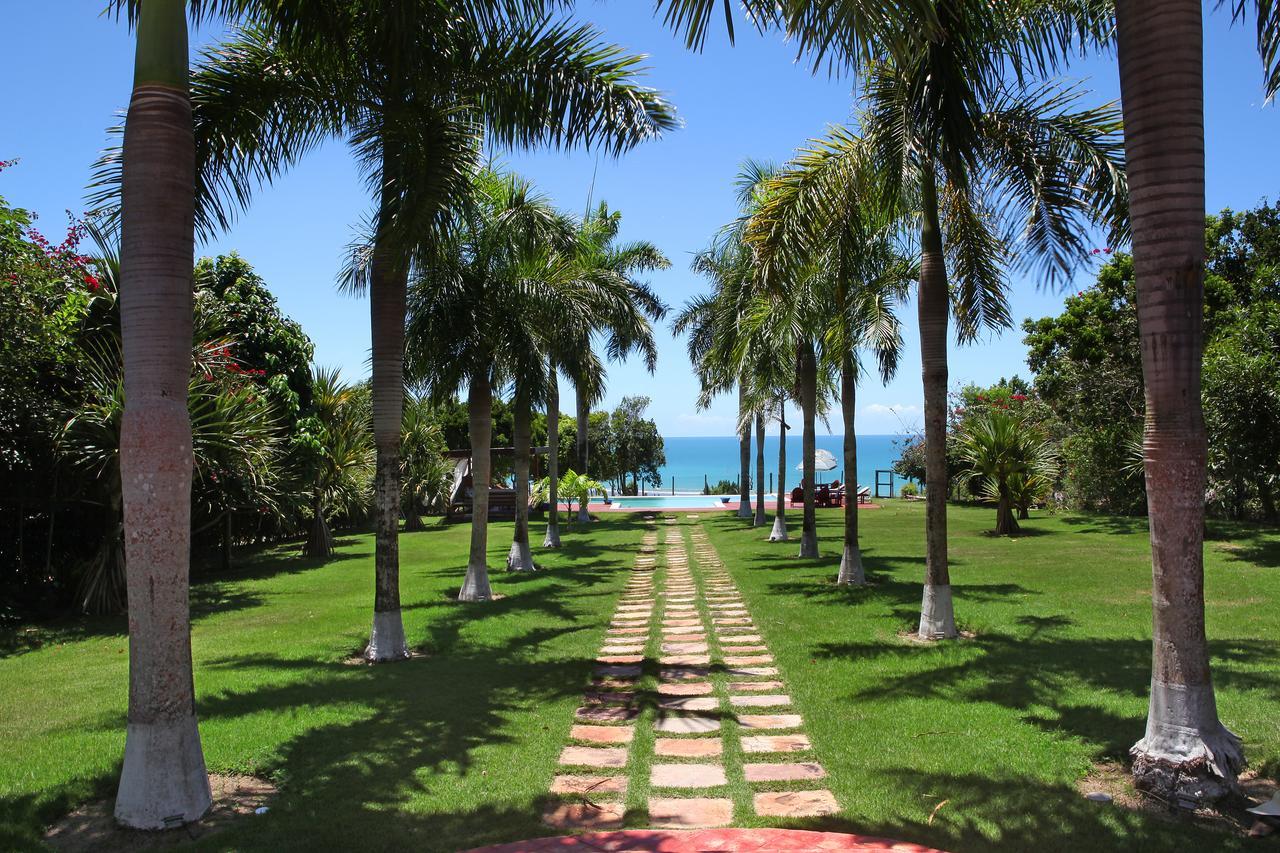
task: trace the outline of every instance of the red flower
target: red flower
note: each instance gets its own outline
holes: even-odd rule
[[[86,272],[83,277],[84,281],[92,291],[98,290],[100,286],[100,282],[98,278]]]

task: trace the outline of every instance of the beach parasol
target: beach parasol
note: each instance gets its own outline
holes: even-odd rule
[[[820,471],[828,471],[836,469],[839,464],[833,454],[824,449],[817,449],[815,453],[815,470]],[[796,466],[796,470],[803,471],[804,465],[803,461]]]

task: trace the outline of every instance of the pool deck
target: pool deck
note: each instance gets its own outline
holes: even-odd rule
[[[589,512],[642,512],[658,514],[669,511],[696,512],[737,512],[737,506],[734,502],[720,506],[684,506],[674,505],[623,506],[615,502],[609,505],[592,503],[589,507]],[[857,508],[861,510],[871,510],[883,508],[878,504],[858,504]],[[842,506],[817,507],[817,511],[842,510]],[[802,511],[804,506],[788,504],[788,510]],[[767,508],[770,515],[775,511],[771,503]]]

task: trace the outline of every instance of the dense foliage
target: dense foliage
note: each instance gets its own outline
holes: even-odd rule
[[[1206,348],[1203,365],[1203,402],[1209,438],[1209,510],[1228,517],[1277,519],[1274,492],[1280,475],[1280,236],[1280,209],[1266,204],[1242,213],[1227,210],[1206,220],[1207,265],[1205,311]],[[1062,314],[1023,323],[1036,390],[1058,423],[1052,430],[1059,438],[1066,501],[1079,508],[1134,513],[1146,511],[1145,488],[1139,463],[1144,405],[1132,258],[1117,253],[1105,261],[1094,285],[1067,298]]]
[[[600,411],[592,412],[588,421],[589,463],[592,476],[609,485],[612,494],[637,495],[642,487],[657,488],[663,484],[661,470],[666,464],[664,442],[655,422],[643,416],[650,398],[628,396],[611,412]],[[560,453],[562,459],[574,459],[577,433],[576,419],[562,416],[560,428]]]

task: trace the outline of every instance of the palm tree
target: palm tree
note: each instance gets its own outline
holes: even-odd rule
[[[1029,424],[1006,412],[991,411],[967,424],[959,438],[960,457],[969,464],[971,477],[983,477],[983,498],[997,505],[996,535],[1013,535],[1020,531],[1014,511],[1017,504],[1012,490],[1014,480],[1052,480],[1055,468],[1050,443]]]
[[[449,497],[449,490],[452,483],[452,467],[443,455],[446,447],[441,429],[429,400],[409,395],[405,402],[401,447],[401,473],[404,532],[423,530],[421,512],[442,508]]]
[[[766,429],[765,414],[762,408],[755,411],[756,468],[756,496],[753,526],[758,527],[764,526],[767,522],[767,512],[765,506],[765,453],[764,448]]]
[[[129,15],[137,30],[135,73],[122,155],[121,236],[121,332],[123,344],[125,405],[120,425],[119,462],[123,504],[130,625],[130,677],[127,738],[114,817],[126,827],[158,830],[175,817],[185,823],[202,817],[212,803],[197,723],[191,658],[188,586],[191,526],[192,432],[187,402],[191,368],[195,153],[188,75],[187,4],[182,0],[150,0],[129,5]],[[196,13],[213,5],[195,3]]]
[[[549,505],[546,530],[542,548],[560,548],[561,544],[557,505],[559,498],[559,468],[560,414],[558,368],[553,357],[549,357],[548,370],[548,385],[546,410],[548,445],[548,481],[547,498]]]
[[[486,559],[491,460],[492,394],[514,380],[518,402],[517,418],[526,421],[536,387],[545,386],[547,362],[542,331],[562,321],[573,308],[559,284],[544,277],[548,245],[564,239],[562,218],[526,181],[485,169],[474,178],[471,198],[453,216],[447,227],[429,236],[414,260],[408,327],[407,363],[411,380],[423,386],[434,401],[443,402],[467,387],[473,478],[472,533],[468,568],[458,600],[480,601],[492,598]]]
[[[589,209],[578,230],[573,259],[576,275],[583,281],[611,288],[623,300],[614,302],[611,310],[600,315],[599,322],[578,330],[563,329],[564,354],[559,363],[567,367],[575,385],[577,465],[583,476],[589,472],[589,428],[591,408],[603,397],[605,389],[604,365],[590,353],[594,338],[603,336],[607,358],[613,361],[624,361],[631,353],[640,353],[650,374],[656,369],[657,350],[651,324],[665,317],[667,307],[640,278],[643,274],[668,268],[671,263],[655,245],[646,241],[618,242],[621,214],[602,202],[593,210]],[[579,504],[579,521],[590,522],[586,501]]]
[[[885,382],[893,375],[902,346],[900,327],[894,312],[895,302],[905,296],[916,267],[895,245],[905,214],[895,198],[883,198],[877,174],[862,141],[837,127],[827,139],[814,141],[772,179],[747,232],[761,256],[767,278],[778,278],[781,287],[800,285],[819,288],[810,298],[773,300],[788,305],[813,306],[812,316],[796,318],[800,326],[818,329],[824,364],[840,376],[844,467],[855,479],[844,506],[844,541],[838,583],[859,585],[866,582],[858,539],[856,488],[856,387],[860,372],[858,350],[865,346],[874,350]],[[802,275],[807,264],[828,271],[822,275]]]
[[[403,403],[403,326],[411,251],[465,194],[478,160],[482,127],[494,144],[510,146],[600,144],[617,154],[674,126],[673,112],[653,91],[636,86],[637,58],[601,42],[594,28],[545,19],[541,2],[464,5],[384,0],[374,4],[270,4],[227,44],[210,52],[195,78],[204,167],[200,185],[243,202],[258,182],[276,175],[326,138],[347,139],[377,194],[372,243],[352,266],[361,275],[345,277],[346,285],[370,291],[374,433],[378,449],[375,611],[367,658],[380,662],[407,657],[399,604],[397,535],[400,509],[399,448]],[[211,200],[201,212],[212,225],[226,218],[230,201]]]
[[[1211,676],[1204,614],[1203,529],[1207,450],[1200,391],[1203,338],[1204,215],[1205,211],[1202,6],[1192,0],[1173,0],[1155,5],[1118,0],[1116,14],[1120,80],[1125,124],[1125,149],[1132,177],[1130,212],[1146,400],[1144,447],[1153,571],[1153,653],[1150,703],[1145,736],[1131,748],[1136,786],[1176,802],[1218,799],[1236,788],[1236,774],[1246,764],[1240,740],[1219,721]],[[1232,0],[1232,12],[1238,18],[1253,10],[1257,17],[1257,43],[1265,62],[1268,97],[1280,90],[1280,11],[1275,4]]]
[[[327,517],[338,511],[348,515],[369,504],[376,455],[370,428],[370,406],[367,386],[344,384],[337,369],[314,368],[312,383],[312,414],[302,425],[309,458],[305,465],[310,482],[312,522],[302,551],[311,558],[326,559],[332,555],[333,543]]]

